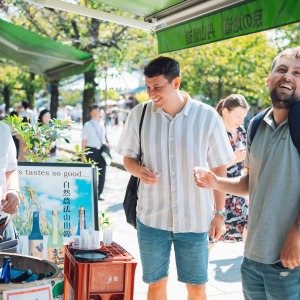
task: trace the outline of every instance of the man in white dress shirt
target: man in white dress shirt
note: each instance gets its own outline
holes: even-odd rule
[[[143,280],[149,284],[148,293],[148,299],[155,300],[167,300],[167,284],[170,255],[172,243],[175,252],[178,280],[186,284],[189,300],[206,300],[206,293],[205,284],[208,279],[208,232],[212,239],[218,239],[226,232],[222,212],[225,202],[225,194],[221,192],[214,192],[198,189],[193,180],[193,170],[195,166],[207,166],[219,174],[226,176],[226,164],[235,158],[228,140],[227,134],[221,118],[212,107],[191,99],[187,93],[179,90],[181,80],[178,62],[168,57],[159,57],[149,63],[144,71],[146,84],[150,100],[147,104],[141,135],[142,164],[139,164],[139,125],[144,104],[137,105],[128,117],[116,151],[124,157],[124,164],[129,173],[140,178],[139,197],[137,207],[137,230],[143,273]]]
[[[104,159],[101,154],[103,150],[102,147],[103,145],[107,145],[106,134],[106,129],[104,123],[100,119],[100,110],[98,104],[94,104],[90,106],[90,113],[91,119],[84,124],[82,134],[82,149],[89,148],[91,153],[87,155],[87,159],[91,159],[95,161],[99,169],[98,184],[98,200],[105,200],[102,194],[104,188],[106,169],[106,163]]]

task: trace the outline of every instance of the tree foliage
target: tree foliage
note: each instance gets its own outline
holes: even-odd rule
[[[275,48],[270,45],[264,33],[255,34],[228,40],[195,48],[188,49],[180,52],[175,53],[175,57],[180,61],[182,73],[182,88],[186,89],[194,96],[198,95],[200,99],[214,106],[221,99],[233,93],[238,93],[243,94],[252,105],[256,105],[269,97],[265,88],[265,81],[273,58],[276,52]]]
[[[165,55],[173,57],[180,62],[182,73],[182,89],[187,90],[193,97],[197,97],[214,106],[221,99],[232,93],[242,93],[253,106],[265,106],[269,105],[268,93],[265,87],[265,81],[274,56],[284,47],[297,45],[299,40],[299,23],[276,29],[274,34],[258,33],[171,53]],[[88,117],[88,106],[95,101],[95,91],[98,87],[94,77],[104,77],[108,68],[115,68],[121,71],[141,70],[152,59],[157,56],[157,43],[155,34],[102,21],[47,8],[39,9],[21,0],[0,0],[3,9],[14,24],[18,25],[44,36],[88,52],[93,53],[97,66],[96,70],[85,75],[85,84],[83,94],[83,114],[84,122]],[[103,4],[98,1],[73,0],[79,4],[91,8],[124,16],[130,16],[128,12],[123,12]],[[16,81],[17,76],[9,76],[3,79],[0,74],[0,81],[11,86],[20,86]],[[24,84],[28,82],[30,87],[30,77],[21,79]],[[141,102],[146,100],[146,95],[141,95]],[[13,13],[8,12],[10,7],[14,7]],[[109,98],[106,93],[103,98]]]

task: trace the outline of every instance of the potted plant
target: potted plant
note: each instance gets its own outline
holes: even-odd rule
[[[9,116],[8,114],[6,120],[2,120],[11,127],[13,135],[17,135],[19,139],[24,141],[25,145],[24,152],[25,150],[25,159],[29,162],[47,162],[50,157],[50,151],[53,147],[54,143],[61,141],[70,142],[70,126],[72,121],[69,119],[66,120],[50,119],[50,126],[46,124],[37,123],[33,125],[27,122],[23,121],[22,117],[16,116]],[[94,164],[94,161],[85,159],[85,154],[89,154],[89,149],[80,150],[79,145],[75,145],[75,150],[72,155],[57,157],[56,162],[63,162],[65,163],[70,162],[75,163],[77,162],[90,163]]]

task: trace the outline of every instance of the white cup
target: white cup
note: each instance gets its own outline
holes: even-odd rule
[[[94,249],[99,249],[100,247],[100,232],[98,231],[93,231],[91,235],[91,248]]]
[[[107,228],[103,230],[103,244],[106,246],[111,245],[112,241],[112,239],[113,229],[111,228]]]
[[[82,231],[81,229],[80,238],[80,248],[85,249],[89,249],[90,247],[91,242],[90,239],[90,235],[87,229],[83,229]]]
[[[80,246],[80,236],[74,236],[73,239],[72,246],[75,248],[79,248]]]

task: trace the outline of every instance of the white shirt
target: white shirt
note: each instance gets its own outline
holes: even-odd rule
[[[212,107],[189,98],[184,109],[173,118],[165,113],[162,109],[158,109],[152,101],[148,102],[141,135],[143,158],[142,164],[154,171],[161,173],[157,184],[153,186],[141,183],[139,189],[139,198],[137,206],[137,216],[142,223],[151,227],[177,232],[207,232],[213,217],[214,202],[212,192],[198,187],[194,182],[193,169],[196,165],[212,168],[224,165],[235,159],[224,125],[219,115]],[[121,155],[133,158],[138,158],[139,152],[139,124],[142,112],[143,104],[139,104],[133,109],[127,119],[116,150]]]
[[[106,137],[105,139],[106,130],[103,122],[97,122],[91,119],[84,124],[82,132],[82,139],[87,141],[86,142],[86,146],[89,147],[100,149],[103,144],[106,144]]]
[[[31,109],[27,109],[23,111],[18,114],[21,117],[29,119],[31,124],[34,125],[35,123],[35,118],[34,113]]]
[[[11,135],[11,132],[8,126],[2,122],[0,122],[0,134],[1,138],[0,149],[0,185],[2,189],[3,194],[6,190],[6,173],[13,170],[17,170],[17,166],[16,151],[15,145]]]

